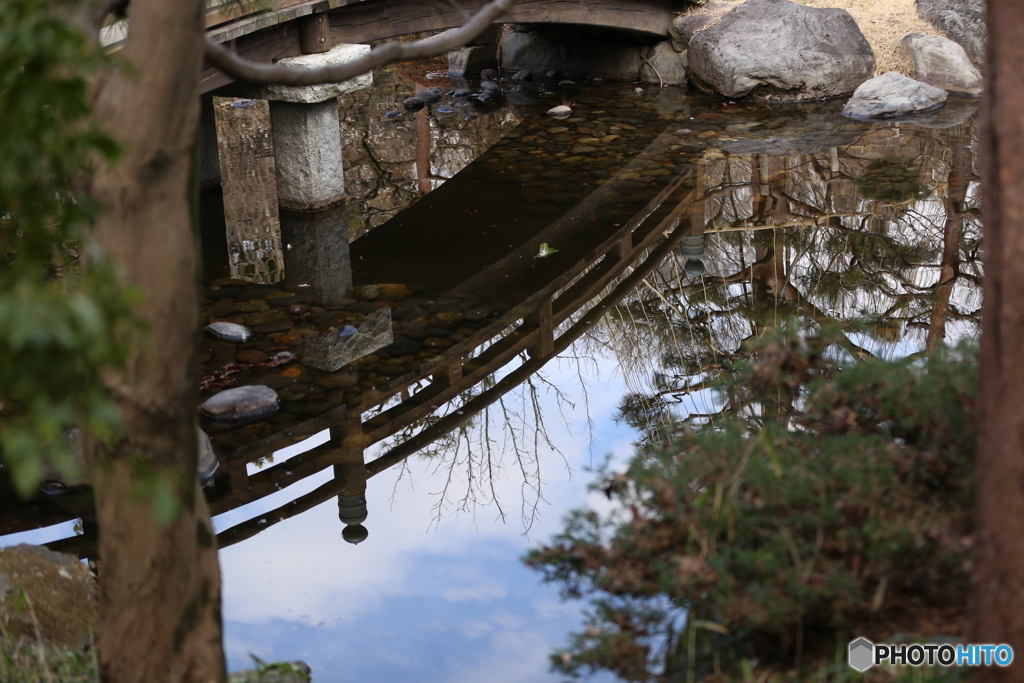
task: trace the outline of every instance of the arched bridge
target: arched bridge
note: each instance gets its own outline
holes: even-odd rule
[[[474,13],[487,4],[487,0],[306,0],[272,0],[268,11],[267,3],[259,0],[213,0],[207,16],[208,37],[218,42],[230,43],[239,55],[253,61],[265,62],[313,51],[303,41],[316,40],[320,47],[349,43],[365,43],[418,33],[459,27]],[[569,24],[627,30],[655,36],[665,36],[672,17],[693,3],[689,0],[519,0],[499,19],[503,23],[532,23]],[[231,82],[231,78],[211,67],[203,73],[202,90],[208,92]]]

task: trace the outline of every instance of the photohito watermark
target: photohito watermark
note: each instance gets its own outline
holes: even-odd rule
[[[849,642],[849,665],[861,673],[875,665],[886,664],[894,666],[920,666],[924,665],[959,666],[1010,666],[1014,657],[1014,650],[1007,644],[875,644],[865,638],[861,637]]]

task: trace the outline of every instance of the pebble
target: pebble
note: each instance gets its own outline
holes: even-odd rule
[[[316,385],[321,388],[329,390],[338,390],[351,388],[358,385],[358,378],[357,373],[351,370],[344,370],[328,374],[316,380]]]
[[[277,392],[266,386],[259,385],[233,388],[220,392],[203,403],[199,408],[200,415],[216,422],[237,426],[250,423],[271,416],[279,410],[280,402]]]
[[[525,69],[518,72],[512,76],[512,79],[518,81],[528,81],[532,79],[532,73],[528,70]]]
[[[287,307],[287,311],[290,315],[297,316],[301,315],[309,310],[309,306],[305,304],[293,304]]]
[[[433,104],[440,101],[442,98],[442,93],[440,89],[429,89],[415,94],[415,98],[421,101],[425,104]]]
[[[403,100],[402,105],[405,110],[411,112],[417,111],[423,108],[426,103],[422,100],[416,97],[410,97]]]
[[[436,111],[440,114],[453,114],[457,110],[453,106],[445,104],[438,107]]]
[[[553,108],[547,111],[547,115],[548,115],[557,119],[566,119],[572,114],[572,110],[569,106],[561,105]]]
[[[361,301],[367,301],[374,300],[380,297],[382,293],[382,288],[378,285],[364,285],[362,286],[353,287],[352,294],[355,299]]]
[[[262,351],[255,349],[245,349],[238,351],[235,355],[236,362],[243,364],[258,364],[267,362],[270,358],[270,356]]]
[[[418,351],[422,348],[423,344],[417,341],[409,339],[403,339],[395,341],[381,349],[383,351],[393,356],[403,356],[412,354]]]
[[[399,110],[392,110],[385,113],[384,118],[390,120],[400,118],[404,116],[403,112]]]
[[[429,337],[423,340],[423,344],[428,347],[435,348],[446,348],[452,346],[454,342],[447,338],[439,337]]]
[[[470,97],[473,93],[467,89],[463,88],[456,90],[452,93],[452,97],[456,99],[464,99]]]
[[[571,80],[565,79],[567,80],[563,80],[559,81],[558,85],[561,86],[572,86],[576,85],[576,82]]]
[[[215,322],[206,326],[205,331],[211,336],[218,340],[235,343],[243,343],[252,338],[252,331],[248,328],[239,324],[228,322]]]
[[[489,80],[485,80],[481,82],[480,86],[483,91],[491,93],[497,93],[501,92],[500,86],[496,83]]]

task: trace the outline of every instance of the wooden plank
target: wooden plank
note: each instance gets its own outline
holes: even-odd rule
[[[331,10],[331,30],[335,43],[362,43],[418,33],[460,27],[473,14],[486,4],[487,0],[466,0],[456,3],[445,0],[423,0],[416,2],[405,0],[376,0],[357,3]],[[555,23],[594,26],[635,31],[658,36],[667,36],[668,25],[682,7],[682,3],[669,0],[595,0],[584,3],[574,0],[519,0],[500,19],[500,23]]]
[[[297,56],[301,54],[298,28],[293,24],[286,24],[257,35],[247,35],[240,38],[235,42],[234,49],[242,57],[254,62],[269,63],[279,58]],[[201,71],[200,89],[201,93],[206,93],[234,82],[233,78],[210,66]]]

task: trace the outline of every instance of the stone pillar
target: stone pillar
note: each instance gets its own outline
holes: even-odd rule
[[[285,287],[293,291],[308,291],[315,300],[326,306],[334,305],[347,296],[352,283],[352,274],[349,247],[349,235],[343,207],[312,213],[281,213],[282,236],[285,247]]]
[[[341,95],[372,85],[372,75],[368,73],[351,80],[340,83],[301,87],[273,85],[263,88],[262,98],[269,100],[275,152],[278,197],[281,208],[293,211],[317,211],[344,201],[344,181],[337,99]],[[367,54],[371,48],[364,45],[339,45],[325,52],[282,59],[279,63],[293,68],[308,69],[347,63]],[[315,23],[306,33],[311,47],[319,45]]]

